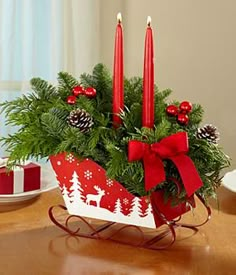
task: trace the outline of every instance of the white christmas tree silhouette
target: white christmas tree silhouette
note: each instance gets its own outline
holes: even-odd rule
[[[151,203],[149,203],[144,215],[145,217],[152,216],[153,215],[152,210],[152,208]]]
[[[74,172],[72,176],[72,179],[69,181],[73,183],[70,189],[71,190],[70,197],[74,199],[71,201],[73,201],[80,204],[85,202],[83,201],[84,197],[82,194],[83,190],[81,187],[81,184],[79,180],[78,179],[79,177],[75,171]]]
[[[121,203],[119,198],[118,198],[115,204],[115,206],[114,213],[117,214],[122,214],[122,208]]]
[[[69,192],[66,187],[64,183],[61,191],[63,196],[65,196],[69,197]]]
[[[66,205],[68,202],[70,202],[70,199],[69,192],[66,187],[64,183],[61,191]]]
[[[142,200],[138,197],[134,197],[133,201],[132,199],[131,207],[132,205],[131,211],[129,215],[130,217],[134,218],[138,218],[143,215],[142,212],[140,201]]]

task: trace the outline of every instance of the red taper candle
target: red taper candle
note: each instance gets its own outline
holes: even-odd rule
[[[120,13],[118,13],[117,18],[117,24],[115,38],[114,62],[113,77],[113,125],[116,129],[122,123],[121,119],[118,114],[124,109],[124,87],[123,56],[123,32],[121,23],[122,19]]]
[[[143,80],[143,91],[142,112],[142,126],[145,127],[149,128],[153,128],[154,124],[154,58],[153,41],[153,37],[151,25],[151,17],[148,17],[147,22],[147,27],[145,41],[144,63]]]

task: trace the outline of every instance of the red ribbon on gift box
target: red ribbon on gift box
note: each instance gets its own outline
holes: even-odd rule
[[[8,170],[4,167],[0,167],[0,194],[12,194],[26,192],[35,190],[40,189],[41,185],[40,173],[40,166],[34,163],[29,163],[29,164],[17,166],[14,170],[10,171],[6,171]]]
[[[189,150],[188,141],[188,137],[186,132],[180,132],[162,139],[161,141],[152,144],[148,144],[141,141],[133,140],[129,141],[128,148],[128,161],[130,162],[139,160],[143,160],[145,176],[144,174],[145,188],[147,191],[166,180],[166,177],[163,162],[164,159],[169,159],[174,163],[178,170],[185,188],[187,195],[190,196],[203,185],[202,181],[197,171],[193,162],[190,157],[186,155]]]

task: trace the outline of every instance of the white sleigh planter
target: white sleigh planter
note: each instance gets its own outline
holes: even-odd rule
[[[178,223],[182,215],[191,209],[195,207],[195,201],[193,196],[189,197],[186,202],[173,206],[171,200],[166,202],[162,191],[151,193],[150,197],[139,197],[135,196],[126,190],[119,182],[110,179],[106,177],[106,171],[96,163],[90,159],[78,160],[71,154],[67,155],[62,153],[55,156],[50,157],[51,164],[56,174],[66,207],[60,205],[59,207],[68,211],[69,215],[64,224],[56,220],[54,213],[55,205],[49,209],[49,214],[52,221],[58,226],[67,232],[73,235],[98,239],[108,239],[119,242],[147,248],[158,249],[169,246],[174,242],[176,237],[175,228],[179,226],[190,228],[196,230],[197,227],[207,222],[210,217],[210,208],[206,207],[208,213],[207,218],[203,223],[196,225],[187,225]],[[140,239],[133,244],[132,240],[126,241],[117,236],[127,228],[131,228],[138,232]],[[75,231],[70,228],[69,222],[72,217],[77,218],[89,228],[89,232],[83,233],[80,224]],[[147,238],[144,233],[144,228],[150,228],[155,229],[165,224],[168,228],[160,233],[155,230],[155,235]],[[100,226],[95,227],[84,218],[92,218],[107,221]],[[113,233],[104,236],[103,232],[118,223],[120,224],[119,229],[110,231]],[[159,246],[158,242],[168,236],[168,242]]]

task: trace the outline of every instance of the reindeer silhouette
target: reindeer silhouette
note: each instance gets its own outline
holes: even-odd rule
[[[96,190],[98,194],[87,194],[86,197],[86,204],[89,205],[91,201],[96,202],[96,206],[99,207],[100,207],[100,203],[102,196],[106,195],[105,194],[105,190],[103,190],[97,186],[94,186],[95,191]]]

